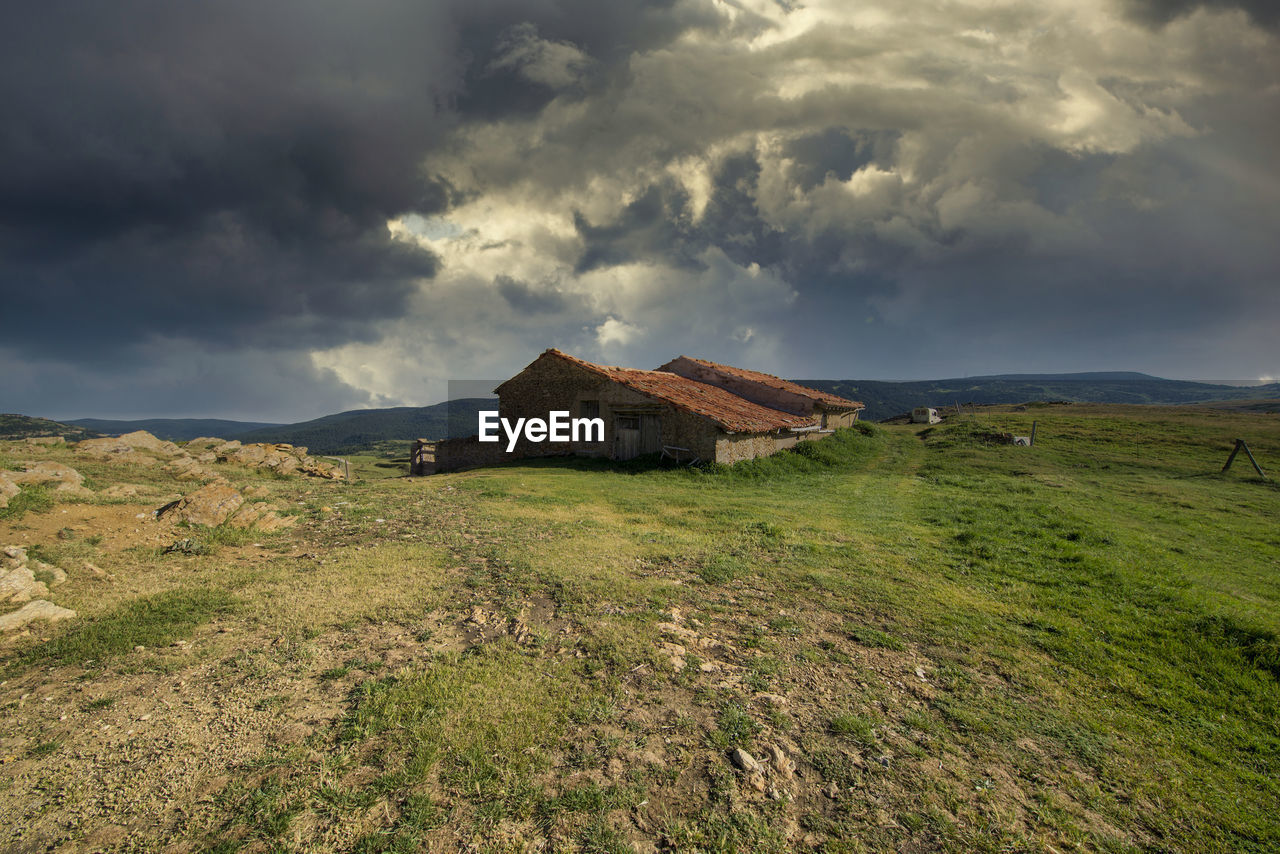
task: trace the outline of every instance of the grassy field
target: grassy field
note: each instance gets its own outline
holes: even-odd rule
[[[116,577],[109,589],[72,576],[65,597],[82,619],[6,648],[0,794],[6,819],[27,825],[8,844],[192,851],[1073,851],[1280,851],[1280,492],[1239,459],[1229,474],[1217,473],[1238,435],[1280,476],[1280,418],[1191,407],[1000,406],[930,428],[869,426],[733,469],[693,470],[552,460],[422,479],[396,478],[385,456],[355,459],[361,478],[351,485],[259,478],[302,519],[296,529],[272,534],[191,531],[192,549],[108,548],[73,536],[41,547],[42,559],[67,564],[90,559]],[[45,495],[4,519],[7,536],[66,506]],[[1034,449],[992,443],[991,433],[1027,434],[1038,420]],[[130,797],[106,800],[99,784],[116,774]],[[737,747],[761,762],[754,772],[730,761]],[[96,486],[111,474],[85,470]]]

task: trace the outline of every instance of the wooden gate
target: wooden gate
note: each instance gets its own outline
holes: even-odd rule
[[[620,415],[616,416],[614,424],[614,458],[620,460],[631,459],[643,454],[656,453],[661,452],[661,419],[659,415],[645,414]]]

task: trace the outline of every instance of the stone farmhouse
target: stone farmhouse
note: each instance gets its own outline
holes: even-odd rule
[[[504,443],[482,443],[475,437],[437,441],[418,440],[414,446],[410,473],[423,474],[464,469],[537,456],[584,455],[624,460],[647,454],[660,454],[680,462],[711,461],[728,464],[774,453],[802,441],[816,439],[855,422],[864,405],[766,374],[682,356],[654,371],[598,365],[549,348],[523,370],[497,387],[499,416],[513,422],[518,418],[546,418],[551,411],[565,411],[575,418],[602,418],[604,437],[590,436],[593,441],[533,442],[521,437],[509,453]]]

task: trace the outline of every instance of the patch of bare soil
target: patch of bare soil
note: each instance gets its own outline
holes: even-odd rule
[[[56,542],[60,536],[99,537],[98,548],[106,552],[117,552],[137,546],[157,547],[170,545],[174,536],[172,523],[155,519],[152,512],[156,506],[151,504],[59,504],[45,513],[24,515],[20,519],[0,521],[0,542],[24,546]]]
[[[72,667],[41,669],[1,683],[0,785],[5,793],[0,811],[0,842],[6,850],[86,852],[113,848],[127,839],[134,848],[191,842],[225,818],[218,805],[219,792],[243,774],[243,767],[272,750],[296,749],[309,753],[311,737],[334,723],[346,710],[351,689],[376,673],[404,666],[457,644],[450,617],[437,617],[425,643],[400,626],[370,624],[304,641],[261,635],[235,620],[205,626],[190,640],[162,650],[138,650],[118,669],[94,674]]]

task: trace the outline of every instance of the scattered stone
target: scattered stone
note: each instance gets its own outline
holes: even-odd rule
[[[138,494],[139,487],[129,484],[115,484],[102,491],[102,496],[110,498],[124,498],[133,497]]]
[[[760,763],[746,751],[741,748],[735,748],[730,754],[730,759],[733,765],[739,769],[749,773],[761,772],[763,769]]]
[[[924,668],[921,666],[915,666],[915,674],[919,679],[923,681],[927,681],[927,677]]]
[[[20,491],[18,484],[11,479],[11,472],[5,471],[0,471],[0,509],[6,508],[13,497],[17,496]]]
[[[84,477],[77,470],[65,465],[47,461],[23,462],[24,472],[8,472],[8,477],[16,484],[29,485],[57,484],[57,490],[74,490],[82,487]]]
[[[788,704],[787,698],[777,694],[765,692],[756,694],[756,699],[760,701],[776,708],[780,708]]]
[[[19,610],[0,616],[0,631],[11,631],[22,628],[36,620],[44,620],[50,622],[56,622],[76,617],[75,611],[57,606],[43,599],[38,599],[27,603]]]
[[[297,523],[297,517],[291,516],[280,516],[272,505],[268,503],[256,503],[252,504],[245,502],[226,522],[233,527],[242,528],[256,527],[265,531],[274,531],[289,527]]]
[[[41,598],[48,595],[49,591],[45,583],[37,580],[30,567],[24,565],[7,571],[0,579],[0,602],[22,603]]]
[[[765,759],[770,762],[782,779],[791,779],[794,775],[796,766],[779,746],[771,743],[767,743],[762,746]]]
[[[84,569],[95,578],[105,580],[113,580],[114,576],[106,571],[91,563],[86,562],[84,565]]]
[[[833,799],[837,798],[839,794],[839,788],[836,782],[832,781],[823,790],[823,792],[828,798]]]
[[[668,642],[663,642],[658,645],[669,657],[672,667],[677,672],[682,671],[686,665],[685,656],[687,652],[686,648],[682,645]]]
[[[157,510],[157,516],[212,527],[223,523],[240,508],[244,501],[240,493],[226,483],[214,483],[203,487],[178,500]]]
[[[173,475],[179,480],[213,480],[220,477],[216,472],[193,457],[184,453],[175,457],[164,466],[164,470]]]

